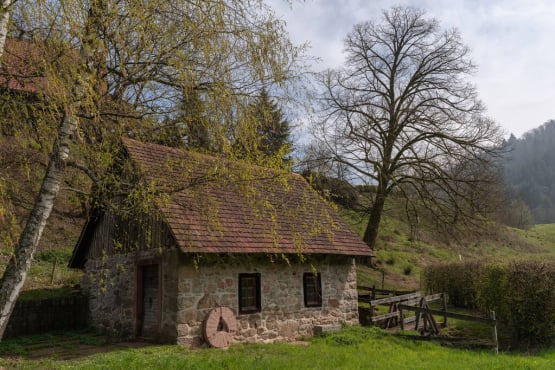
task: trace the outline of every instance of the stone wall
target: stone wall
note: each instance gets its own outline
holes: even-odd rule
[[[270,262],[267,256],[252,258],[245,257],[223,258],[218,262],[201,264],[195,267],[187,257],[181,256],[178,272],[178,300],[177,325],[178,343],[190,346],[202,345],[202,322],[210,310],[220,305],[232,308],[234,312],[238,313],[238,273],[261,273],[261,312],[253,314],[236,315],[239,329],[234,339],[238,342],[262,342],[291,341],[301,337],[312,336],[314,325],[335,324],[358,324],[358,298],[356,288],[356,271],[354,259],[336,256],[323,257],[310,263],[298,263]],[[323,302],[322,307],[304,307],[303,284],[303,273],[312,271],[314,267],[321,275]]]
[[[210,310],[221,305],[230,307],[234,312],[238,313],[238,277],[240,273],[261,273],[261,313],[236,315],[239,329],[234,338],[236,342],[248,342],[266,343],[280,341],[292,341],[301,337],[313,336],[314,325],[339,324],[358,324],[358,298],[356,288],[356,267],[353,258],[334,256],[312,257],[310,262],[300,263],[271,262],[268,256],[217,255],[205,256],[200,261],[173,250],[167,250],[162,254],[157,251],[111,256],[87,262],[82,283],[83,292],[89,295],[89,322],[95,328],[125,336],[133,337],[137,335],[137,269],[140,264],[158,262],[162,272],[161,296],[162,306],[159,340],[191,346],[205,345],[202,336],[202,323]],[[321,274],[322,290],[322,307],[304,307],[303,273],[312,272],[314,268]]]
[[[161,270],[161,298],[162,296],[160,327],[159,335],[154,339],[165,342],[175,342],[177,334],[175,322],[176,302],[176,276],[177,250],[166,250],[162,254],[157,250],[155,251],[143,251],[131,254],[107,256],[101,259],[89,260],[85,266],[85,273],[81,281],[83,293],[89,297],[89,321],[91,326],[100,330],[127,337],[135,337],[137,333],[137,269],[142,264],[158,263]]]

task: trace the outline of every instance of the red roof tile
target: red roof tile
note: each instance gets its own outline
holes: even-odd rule
[[[32,93],[43,92],[47,86],[47,77],[40,72],[44,63],[47,63],[45,57],[48,53],[44,52],[44,47],[40,49],[39,45],[29,40],[19,39],[7,38],[0,68],[0,86],[5,87],[10,90],[23,91]]]
[[[373,256],[371,250],[311,188],[301,176],[249,165],[178,149],[152,144],[143,143],[130,139],[123,140],[131,159],[141,171],[145,179],[168,191],[169,198],[158,200],[162,213],[182,251],[197,253],[276,253],[331,254],[361,256]]]

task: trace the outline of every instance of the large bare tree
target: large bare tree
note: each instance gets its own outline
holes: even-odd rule
[[[364,241],[371,247],[375,246],[385,201],[395,188],[415,203],[411,209],[427,206],[439,218],[455,209],[465,209],[460,205],[467,197],[461,190],[461,183],[471,183],[477,186],[483,180],[456,170],[463,162],[468,167],[468,162],[487,162],[502,136],[496,124],[483,116],[484,109],[469,78],[475,67],[469,58],[469,48],[462,43],[459,33],[455,29],[443,30],[435,19],[427,18],[423,11],[411,8],[395,7],[385,11],[379,21],[356,24],[345,40],[346,61],[344,68],[325,71],[321,80],[325,91],[321,100],[321,114],[316,122],[316,136],[331,158],[345,166],[362,180],[375,185],[376,190],[370,202],[368,223],[364,235]]]

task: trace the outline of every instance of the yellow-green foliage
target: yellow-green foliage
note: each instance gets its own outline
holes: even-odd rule
[[[469,261],[453,263],[432,265],[425,269],[422,278],[427,290],[431,292],[448,292],[450,303],[461,307],[478,308],[484,310],[494,310],[498,319],[507,324],[514,340],[523,343],[539,343],[552,341],[555,337],[555,261],[527,260],[515,260],[503,263],[487,261]]]

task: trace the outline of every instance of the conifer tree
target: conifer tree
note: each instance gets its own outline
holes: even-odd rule
[[[258,124],[259,150],[266,156],[271,157],[281,152],[285,158],[291,151],[291,129],[289,121],[285,118],[281,109],[270,97],[266,89],[262,90],[256,101],[252,106],[253,114],[258,120]]]

